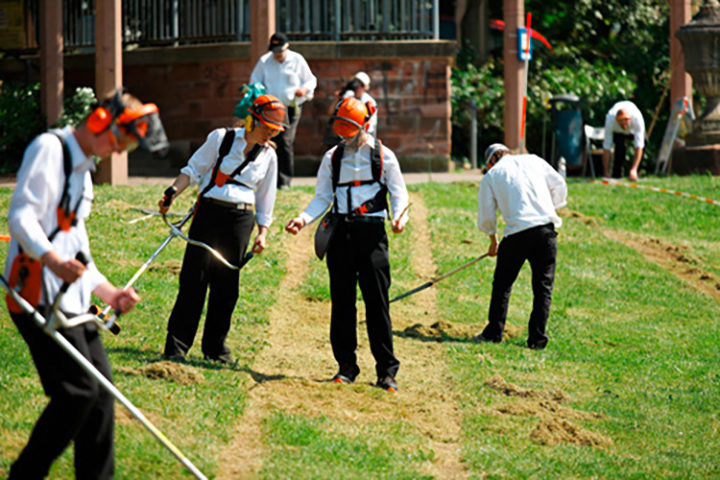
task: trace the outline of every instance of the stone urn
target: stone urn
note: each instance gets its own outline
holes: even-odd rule
[[[720,144],[720,3],[716,0],[705,0],[699,11],[690,22],[680,27],[675,34],[681,43],[685,61],[685,69],[692,77],[693,85],[707,100],[705,109],[693,124],[693,130],[685,138],[688,147],[715,144]]]

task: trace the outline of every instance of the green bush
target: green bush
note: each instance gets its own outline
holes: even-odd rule
[[[527,149],[533,153],[542,154],[543,121],[547,122],[546,138],[549,145],[551,136],[548,99],[559,94],[570,93],[580,96],[584,123],[599,126],[603,125],[605,112],[619,99],[629,98],[636,86],[624,71],[601,59],[592,63],[582,58],[575,60],[573,66],[561,66],[556,63],[545,62],[542,58],[536,58],[530,64],[526,127]],[[504,86],[502,64],[491,59],[481,67],[469,64],[453,69],[452,75],[453,137],[453,156],[458,157],[469,157],[470,104],[476,103],[478,111],[478,147],[480,156],[487,145],[503,139]],[[563,53],[554,52],[556,56]]]
[[[34,137],[45,131],[46,117],[41,111],[40,100],[40,83],[28,84],[18,84],[4,85],[0,93],[0,157],[2,161],[0,165],[0,174],[7,174],[16,172],[19,167],[25,149]],[[92,89],[87,87],[79,87],[69,96],[64,99],[64,112],[53,127],[61,128],[67,125],[76,125],[85,118],[96,99]]]
[[[14,173],[20,165],[24,151],[28,143],[36,136],[44,131],[46,122],[45,116],[41,113],[40,102],[40,83],[30,85],[18,84],[19,85],[5,84],[0,92],[0,159],[0,174]]]

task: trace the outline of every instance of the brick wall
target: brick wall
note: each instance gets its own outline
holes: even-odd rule
[[[427,171],[429,163],[435,171],[448,170],[450,163],[450,70],[455,54],[455,42],[440,41],[406,42],[348,43],[320,42],[292,43],[291,48],[303,54],[319,81],[314,100],[304,108],[295,143],[297,175],[314,174],[323,152],[322,139],[338,90],[360,69],[371,76],[370,93],[378,102],[378,136],[399,156],[404,171]],[[249,43],[232,43],[215,45],[145,49],[123,52],[123,81],[130,91],[143,100],[157,103],[172,147],[168,159],[151,161],[141,152],[134,152],[130,158],[130,174],[175,174],[212,129],[230,125],[232,121],[232,110],[239,98],[238,87],[247,82],[253,66],[249,62]],[[65,89],[94,84],[93,54],[65,55]]]

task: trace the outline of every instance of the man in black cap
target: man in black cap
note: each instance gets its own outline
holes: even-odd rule
[[[250,83],[258,82],[264,85],[268,93],[280,99],[286,107],[288,116],[286,123],[290,126],[273,139],[277,143],[278,166],[278,189],[289,188],[294,169],[294,157],[293,144],[302,109],[302,104],[313,98],[313,92],[317,85],[317,79],[312,73],[306,61],[302,55],[289,49],[288,37],[282,33],[276,33],[271,36],[268,52],[260,57],[250,77]]]

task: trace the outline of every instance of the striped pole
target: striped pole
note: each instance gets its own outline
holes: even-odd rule
[[[668,193],[676,196],[680,196],[700,201],[714,205],[720,206],[720,201],[715,200],[693,194],[659,187],[655,187],[633,183],[628,183],[606,180],[589,180],[590,183],[614,186],[621,186],[631,188],[641,189],[653,191],[661,193]]]

